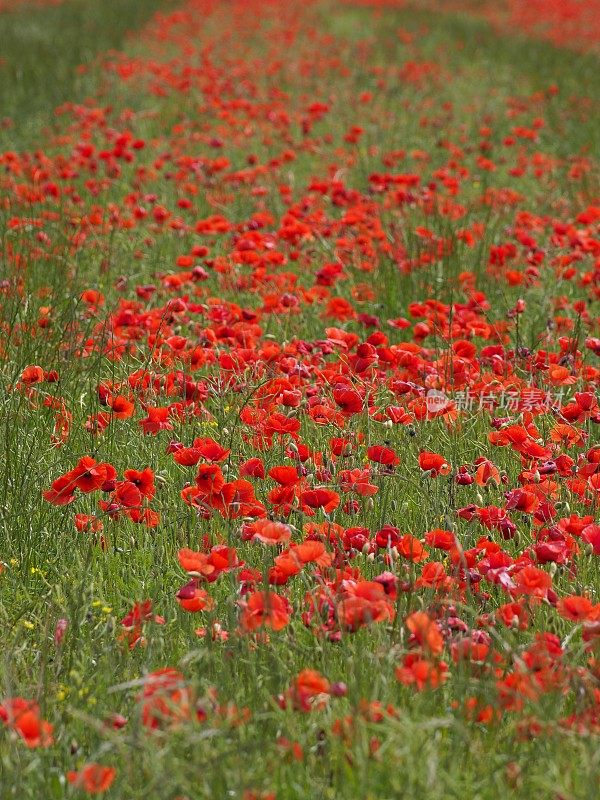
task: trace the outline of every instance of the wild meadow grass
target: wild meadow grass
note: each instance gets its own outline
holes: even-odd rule
[[[67,0],[57,5],[0,14],[0,116],[0,332],[2,390],[0,412],[0,797],[45,800],[97,793],[110,798],[374,799],[431,798],[594,800],[600,788],[598,649],[599,331],[598,60],[513,32],[502,35],[467,14],[333,2],[244,3]],[[433,389],[447,397],[439,407],[426,400]]]

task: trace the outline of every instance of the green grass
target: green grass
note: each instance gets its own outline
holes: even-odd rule
[[[54,109],[66,102],[82,101],[97,85],[99,68],[96,59],[110,49],[120,49],[128,34],[132,36],[156,10],[174,5],[174,0],[102,0],[96,3],[85,0],[65,0],[60,5],[45,7],[25,6],[17,11],[0,14],[0,113],[3,123],[0,133],[0,148],[19,150],[39,144],[42,131],[52,123]]]
[[[97,335],[78,298],[83,288],[96,287],[106,294],[106,308],[116,307],[119,276],[127,276],[126,298],[135,297],[134,286],[157,281],[200,237],[168,231],[150,235],[147,227],[112,231],[73,253],[67,238],[69,211],[43,224],[54,245],[50,262],[32,261],[22,273],[24,295],[0,296],[4,338],[0,406],[0,559],[6,566],[0,577],[0,696],[35,697],[55,727],[54,747],[30,751],[0,730],[0,799],[57,800],[75,795],[63,775],[89,760],[114,765],[119,773],[110,800],[242,797],[245,788],[274,792],[278,800],[383,800],[444,799],[593,800],[599,795],[600,761],[597,739],[556,728],[554,735],[524,741],[518,735],[518,717],[508,714],[492,727],[469,722],[451,705],[475,694],[493,701],[494,684],[454,667],[452,681],[435,692],[417,693],[395,681],[394,668],[406,650],[405,615],[434,601],[433,591],[399,595],[397,623],[364,629],[334,644],[314,636],[298,619],[264,645],[237,634],[237,584],[226,575],[209,588],[217,609],[202,615],[185,615],[174,596],[186,579],[176,561],[179,547],[196,547],[204,534],[223,535],[256,570],[268,572],[271,554],[238,542],[238,525],[218,518],[201,522],[182,502],[178,493],[194,472],[178,466],[165,451],[169,439],[214,436],[232,444],[232,465],[255,454],[240,435],[239,414],[248,398],[236,392],[208,397],[212,421],[199,420],[152,437],[143,435],[135,420],[120,421],[99,438],[85,431],[86,418],[99,410],[96,383],[124,378],[134,369],[151,363],[149,353],[116,363],[99,353],[77,359],[75,335]],[[473,20],[400,10],[373,22],[368,11],[324,6],[316,9],[314,22],[345,42],[340,51],[356,72],[334,84],[308,86],[307,95],[339,94],[335,119],[318,123],[319,136],[330,130],[338,140],[356,118],[355,91],[376,87],[372,66],[390,71],[375,108],[364,112],[366,132],[347,183],[366,193],[369,174],[382,170],[380,154],[399,148],[429,150],[432,160],[424,167],[412,161],[391,171],[422,170],[425,182],[448,160],[448,152],[435,144],[441,138],[476,147],[486,115],[494,114],[494,137],[500,142],[515,123],[503,114],[508,97],[526,97],[557,82],[561,93],[539,105],[547,123],[535,147],[559,158],[599,148],[599,89],[592,79],[598,63],[593,57],[568,55],[547,44],[500,38]],[[107,49],[123,47],[130,56],[143,56],[146,46],[132,34],[153,9],[170,5],[155,0],[68,0],[57,8],[0,15],[0,41],[8,41],[0,74],[0,107],[15,123],[0,136],[1,149],[45,148],[44,128],[63,129],[50,112],[58,104],[91,96],[99,83],[112,108],[110,124],[128,126],[162,152],[175,124],[197,117],[203,97],[196,87],[186,96],[156,97],[103,72],[97,59]],[[474,174],[458,198],[468,209],[460,222],[407,207],[403,220],[403,243],[410,257],[423,247],[413,228],[425,224],[441,236],[480,221],[487,225],[480,247],[457,249],[438,267],[400,275],[392,259],[384,260],[375,278],[349,265],[350,280],[338,289],[347,298],[354,283],[371,281],[379,293],[369,310],[385,319],[403,315],[411,302],[433,296],[447,303],[456,296],[456,275],[472,269],[497,319],[523,294],[531,311],[519,335],[533,347],[553,311],[550,294],[578,297],[574,283],[513,288],[494,283],[485,272],[487,250],[513,220],[514,209],[489,210],[477,202],[484,185],[511,185],[528,198],[523,206],[540,215],[580,209],[593,200],[595,175],[574,186],[563,163],[550,177],[510,179],[503,164],[494,175]],[[348,436],[380,443],[385,437],[403,458],[395,475],[378,477],[380,492],[355,521],[338,511],[335,520],[376,530],[388,520],[419,536],[432,528],[453,523],[466,549],[484,532],[452,517],[457,505],[502,503],[502,489],[463,489],[458,504],[450,480],[428,481],[415,472],[416,457],[423,448],[442,453],[456,466],[487,454],[515,485],[521,466],[514,453],[488,445],[489,417],[482,415],[466,421],[462,430],[448,430],[441,422],[383,430],[362,413],[348,421]],[[163,521],[152,531],[125,520],[107,527],[107,550],[73,529],[72,507],[56,508],[42,501],[40,492],[87,453],[122,470],[150,466],[161,479],[156,502]],[[250,721],[237,727],[222,713],[211,713],[207,722],[150,737],[142,728],[137,698],[144,673],[167,666],[181,669],[206,707],[215,686],[220,702],[251,709]],[[73,416],[71,437],[61,449],[51,445],[52,410],[33,407],[13,386],[27,363],[59,370],[61,382],[45,387],[49,395],[63,398]],[[301,669],[310,667],[348,685],[348,694],[307,715],[279,709],[274,699]],[[268,207],[278,219],[283,211],[277,185],[293,180],[296,195],[337,156],[324,146],[317,154],[300,152],[296,161],[266,178]],[[118,640],[121,620],[134,602],[148,598],[167,624],[147,626],[147,646],[128,651]],[[279,339],[321,340],[329,323],[314,312],[292,319],[266,318],[263,331]],[[7,250],[30,254],[34,229],[11,230],[9,218],[24,211],[9,195],[0,215],[4,273],[15,278]],[[593,556],[582,555],[576,580],[561,570],[554,581],[558,593],[598,591],[598,569]],[[416,86],[393,79],[397,65],[411,59],[432,60],[446,77]],[[549,695],[525,712],[554,721],[577,708],[577,696]],[[136,165],[124,165],[122,176],[86,204],[120,203],[133,185]],[[249,308],[261,303],[251,292],[229,288],[211,273],[209,291]],[[179,188],[158,173],[142,190],[158,192],[161,205],[174,209]],[[572,627],[545,606],[536,613],[536,627],[567,637]],[[360,716],[361,700],[393,704],[399,714],[376,723]],[[235,222],[255,212],[255,200],[241,189],[224,213]],[[516,652],[530,634],[495,628],[493,635],[500,652]],[[302,434],[316,451],[326,452],[332,430],[304,421]],[[298,75],[293,70],[281,80],[294,109],[307,105]],[[196,638],[193,630],[217,621],[231,633],[227,643]],[[523,517],[517,539],[504,545],[515,555],[532,540],[531,524]],[[401,26],[414,31],[429,28],[414,48],[402,45],[394,32]],[[302,745],[303,763],[284,755],[275,743],[280,736]],[[218,213],[205,197],[214,187],[202,185],[193,219]],[[325,240],[311,243],[311,257],[319,265],[331,260],[331,244]],[[117,710],[130,720],[123,732],[106,731],[102,720]],[[331,733],[335,718],[352,717],[350,742]],[[314,584],[298,575],[290,594],[297,606]],[[238,142],[225,150],[235,166],[242,168],[248,152]],[[70,622],[62,647],[54,647],[54,625],[62,617]],[[358,38],[378,41],[368,57],[353,59]],[[52,327],[34,331],[41,306],[52,306]],[[383,569],[360,554],[354,563],[370,578]],[[283,463],[283,445],[264,453],[266,468]],[[216,156],[207,145],[189,140],[185,153]],[[437,122],[427,129],[419,123],[429,99]],[[251,146],[263,163],[271,148],[257,136]],[[570,96],[590,98],[584,113],[568,106]],[[75,510],[92,513],[96,499],[79,497]],[[480,610],[475,603],[459,611],[471,624]],[[227,18],[207,19],[209,37]],[[570,657],[583,665],[586,657],[578,643]],[[223,236],[212,254],[226,254],[229,242]],[[260,38],[248,44],[250,53],[261,58]],[[150,146],[138,163],[150,164],[155,154]],[[85,174],[71,180],[83,196]],[[300,283],[310,287],[314,276],[300,271]],[[442,118],[443,103],[453,104],[452,117]],[[134,113],[126,124],[120,115],[125,107]],[[374,736],[381,745],[373,756],[369,746]],[[539,426],[546,435],[552,420],[544,419]],[[492,609],[502,592],[492,588]],[[91,66],[83,75],[75,67],[82,62]]]

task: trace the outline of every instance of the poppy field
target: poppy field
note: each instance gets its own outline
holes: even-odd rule
[[[108,799],[375,800],[426,798],[596,800],[600,793],[600,10],[599,1],[347,0],[0,0],[0,270],[0,800]]]

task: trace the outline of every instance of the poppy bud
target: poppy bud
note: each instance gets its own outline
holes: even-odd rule
[[[196,266],[192,271],[192,281],[203,281],[209,278],[208,274],[204,268],[200,266]]]
[[[455,476],[455,480],[457,484],[463,486],[467,485],[471,485],[474,481],[474,477],[466,472],[464,473],[460,473]]]
[[[516,525],[511,521],[507,519],[501,521],[499,527],[500,533],[505,540],[513,539],[516,535],[517,531]]]
[[[110,727],[116,730],[122,729],[127,723],[127,718],[122,715],[118,713],[114,713],[107,717],[104,723],[105,727]]]
[[[193,579],[187,583],[187,584],[180,588],[176,595],[177,599],[182,600],[189,600],[195,598],[196,590],[198,586],[196,579]]]
[[[342,682],[336,682],[331,685],[330,690],[330,694],[335,697],[343,697],[347,695],[347,685]]]
[[[514,789],[518,789],[522,785],[521,770],[520,765],[516,762],[512,761],[507,764],[505,769],[506,779],[507,783]]]
[[[62,618],[57,621],[55,628],[54,635],[54,641],[56,646],[60,645],[63,639],[67,629],[68,625],[68,620]]]

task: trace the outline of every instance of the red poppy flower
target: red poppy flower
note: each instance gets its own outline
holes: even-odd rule
[[[140,507],[142,503],[142,493],[134,483],[130,481],[124,481],[119,483],[113,495],[114,501],[119,506],[126,509],[136,509]]]
[[[265,519],[260,519],[248,526],[249,531],[252,531],[252,539],[261,543],[271,545],[285,544],[291,539],[291,528],[283,523],[275,522]]]
[[[441,455],[423,450],[419,455],[418,460],[420,468],[424,471],[428,472],[431,476],[436,477],[440,475],[446,475],[450,473],[451,467]]]
[[[367,452],[367,456],[370,461],[381,464],[385,466],[396,466],[401,462],[395,451],[382,445],[375,445],[368,448]]]
[[[455,535],[450,531],[439,529],[435,529],[425,534],[425,542],[431,547],[433,547],[448,551],[452,550],[456,543]]]
[[[297,468],[290,466],[277,466],[270,469],[268,475],[279,484],[283,486],[294,486],[300,479]]]
[[[39,708],[36,703],[20,697],[6,699],[0,703],[0,721],[17,732],[28,748],[49,747],[53,742],[53,726],[39,716]]]
[[[44,371],[40,366],[34,365],[29,365],[22,370],[20,380],[23,384],[30,385],[43,382],[45,379],[45,375]]]
[[[343,413],[348,416],[358,413],[362,410],[364,401],[360,394],[355,390],[345,387],[340,387],[335,389],[334,388],[333,397],[337,405],[341,408]]]
[[[206,590],[199,588],[197,578],[193,578],[177,592],[176,597],[177,601],[181,608],[189,612],[197,612],[205,610],[209,610],[214,606],[214,602]]]
[[[178,555],[178,559],[181,567],[190,575],[194,577],[207,577],[214,573],[215,569],[214,565],[210,563],[209,556],[203,553],[191,550],[187,548],[179,549]]]
[[[85,456],[79,460],[77,465],[69,474],[73,482],[74,486],[84,493],[89,493],[100,489],[106,481],[116,478],[116,471],[110,465],[104,464],[99,464],[91,457]]]
[[[526,566],[514,575],[514,579],[516,586],[515,593],[520,594],[531,595],[537,597],[545,597],[552,584],[552,579],[550,575],[537,567],[531,566]]]
[[[265,515],[265,507],[255,498],[254,489],[251,483],[242,479],[238,479],[229,483],[225,483],[218,493],[211,493],[207,499],[212,508],[220,513],[224,518],[235,519],[242,517],[261,517]]]
[[[135,409],[135,404],[128,398],[122,395],[118,395],[108,399],[107,404],[111,410],[113,416],[118,419],[127,419],[133,416]]]
[[[288,691],[278,699],[280,704],[283,708],[290,706],[295,710],[305,712],[313,710],[321,710],[326,707],[331,691],[331,685],[327,679],[317,671],[312,669],[304,669],[297,675]]]
[[[100,794],[106,792],[112,786],[116,773],[116,769],[95,763],[88,763],[80,771],[69,771],[67,774],[67,780],[77,789],[84,791],[89,794]]]
[[[163,430],[173,430],[173,425],[171,420],[170,409],[167,407],[147,407],[147,417],[139,421],[139,423],[145,434],[156,434]]]
[[[220,462],[225,460],[231,451],[224,447],[208,436],[207,438],[198,438],[194,440],[193,449],[199,451],[201,457],[210,462]]]
[[[167,667],[148,674],[144,680],[144,689],[140,699],[142,724],[150,729],[171,728],[179,725],[191,717],[192,696],[181,673],[172,668]]]
[[[589,599],[585,597],[576,595],[573,595],[560,599],[557,604],[557,610],[560,615],[566,619],[576,622],[584,620],[589,616],[593,609],[593,605]]]
[[[315,509],[322,508],[324,512],[329,513],[337,508],[340,502],[340,497],[338,493],[333,490],[323,487],[319,487],[314,489],[303,491],[300,495],[301,502],[305,508],[305,514],[307,509]]]
[[[276,631],[283,629],[289,623],[291,616],[291,607],[288,600],[273,592],[265,591],[259,591],[249,594],[243,605],[240,620],[241,629],[246,632],[253,632],[262,627],[269,627]]]
[[[397,680],[405,685],[414,686],[418,691],[422,691],[426,689],[435,689],[446,681],[448,677],[448,667],[445,661],[432,661],[417,654],[410,653],[405,657],[401,666],[397,667],[395,672]]]
[[[297,545],[293,545],[288,552],[288,556],[299,564],[304,565],[310,563],[314,563],[321,567],[325,567],[330,565],[332,561],[332,555],[326,549],[322,541],[308,540]],[[275,563],[280,563],[278,559]],[[285,558],[285,554],[281,557]]]
[[[594,554],[600,555],[600,525],[593,523],[585,526],[581,531],[581,536],[584,541],[592,546]]]
[[[51,488],[42,492],[44,499],[51,504],[58,506],[67,505],[75,500],[75,485],[72,477],[69,473],[58,478],[52,483]]]
[[[135,486],[145,498],[152,499],[155,495],[154,472],[148,467],[141,471],[130,469],[125,470],[124,475],[125,479]]]
[[[384,588],[380,583],[373,581],[345,582],[342,587],[342,593],[336,605],[336,615],[340,625],[344,629],[353,632],[366,625],[388,621],[393,621],[395,614],[395,607],[392,600],[386,593]]]
[[[433,620],[424,612],[414,612],[406,618],[406,624],[408,628],[418,644],[426,651],[434,655],[438,655],[442,652],[443,646],[443,638],[437,623]]]
[[[265,475],[265,469],[263,461],[260,458],[254,457],[241,464],[239,470],[239,475],[242,477],[250,477],[264,479]]]
[[[221,468],[215,464],[201,464],[198,468],[196,479],[196,485],[200,493],[208,495],[217,494],[220,492],[225,484],[225,480]]]

